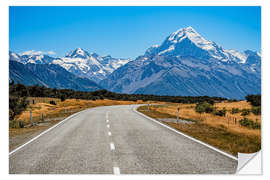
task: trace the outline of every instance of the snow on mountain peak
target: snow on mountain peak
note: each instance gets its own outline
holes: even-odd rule
[[[89,58],[89,53],[81,48],[76,48],[76,49],[69,52],[65,57],[78,58],[76,57],[87,59],[85,58]]]
[[[165,40],[161,45],[156,45],[152,46],[146,51],[145,55],[164,55],[187,56],[193,56],[198,58],[209,59],[214,59],[219,60],[225,62],[229,61],[233,61],[239,63],[245,63],[248,56],[253,53],[249,52],[241,52],[234,50],[228,50],[224,49],[220,46],[214,42],[206,39],[202,36],[193,28],[191,26],[184,28],[182,28],[173,33],[168,37]]]
[[[173,33],[169,36],[168,40],[175,44],[180,42],[186,38],[187,38],[192,41],[195,45],[205,50],[211,50],[215,49],[214,44],[212,41],[209,41],[204,38],[198,33],[190,26],[186,28],[182,28]]]

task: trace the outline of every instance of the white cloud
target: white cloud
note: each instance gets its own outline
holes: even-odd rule
[[[48,51],[47,54],[51,55],[55,55],[56,53],[53,51]]]
[[[19,54],[21,55],[40,55],[44,53],[41,51],[29,50],[31,51],[26,51],[22,53]]]
[[[28,50],[30,51],[26,51],[18,54],[23,55],[42,55],[46,54],[50,55],[54,55],[57,54],[53,51],[48,51],[46,52],[42,51]]]

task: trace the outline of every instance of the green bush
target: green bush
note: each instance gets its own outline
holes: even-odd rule
[[[20,128],[24,128],[24,122],[23,121],[19,121],[19,126]]]
[[[261,95],[259,94],[257,95],[248,95],[245,97],[248,103],[249,102],[250,102],[252,106],[261,106]]]
[[[235,114],[240,112],[241,111],[237,108],[232,108],[232,114]]]
[[[53,105],[56,105],[56,102],[52,100],[49,102],[49,103]]]
[[[23,97],[9,96],[9,120],[14,120],[15,116],[19,115],[20,114],[26,109],[29,103],[26,99],[26,97]]]
[[[10,121],[9,122],[9,128],[17,128],[16,124],[18,123],[14,120]]]
[[[221,109],[223,110],[217,110],[213,112],[214,115],[221,116],[225,116],[227,111],[226,108]]]
[[[247,118],[243,118],[243,119],[239,121],[240,125],[243,126],[253,129],[260,129],[261,127],[260,123],[256,122],[253,121]]]
[[[243,109],[241,115],[244,116],[249,115],[250,114],[250,110],[248,109]]]
[[[207,102],[202,102],[204,103],[200,103],[196,105],[195,110],[197,112],[201,114],[201,113],[206,112],[204,113],[209,113],[213,112],[214,108],[213,109],[213,105],[211,105],[211,104]]]
[[[61,102],[64,102],[66,99],[65,95],[62,95],[60,96]]]
[[[252,109],[251,110],[254,115],[260,115],[261,113],[261,106],[257,106],[259,107],[252,107]]]

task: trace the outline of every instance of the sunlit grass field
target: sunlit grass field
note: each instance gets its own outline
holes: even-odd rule
[[[218,109],[226,108],[227,112],[225,117],[206,113],[200,114],[195,111],[196,104],[180,104],[180,119],[192,120],[195,124],[184,124],[182,123],[178,124],[171,122],[163,122],[187,134],[232,154],[237,155],[238,152],[247,153],[252,153],[260,150],[261,146],[261,129],[251,129],[240,125],[238,121],[242,119],[241,113],[232,114],[231,111],[232,108],[246,109],[251,109],[251,105],[245,101],[240,101],[238,102],[227,102],[215,103],[214,107]],[[174,104],[155,105],[150,107],[149,112],[147,106],[142,106],[138,108],[139,111],[153,118],[159,119],[166,118],[177,118],[177,108],[179,104],[173,103]],[[245,117],[253,121],[261,122],[261,115],[255,115],[251,113]],[[235,122],[235,117],[236,119],[236,125]]]
[[[39,122],[43,113],[44,119],[62,117],[69,116],[69,115],[82,110],[89,108],[100,106],[120,105],[133,104],[140,104],[144,103],[141,100],[137,101],[120,101],[104,99],[105,100],[97,100],[93,101],[93,100],[71,99],[67,99],[63,102],[62,103],[60,99],[52,98],[35,98],[31,97],[30,99],[29,97],[30,104],[26,110],[14,120],[18,121],[22,121],[26,124],[30,124],[30,110],[32,110],[32,117],[34,121],[35,122]],[[57,104],[55,105],[51,104],[48,102],[53,101]],[[32,100],[34,100],[35,104],[32,104]]]

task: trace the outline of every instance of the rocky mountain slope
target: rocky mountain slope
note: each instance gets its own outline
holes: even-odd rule
[[[30,63],[37,64],[57,64],[64,68],[68,71],[80,77],[84,77],[97,82],[105,78],[115,70],[121,66],[125,64],[130,61],[130,59],[114,58],[108,55],[103,57],[95,53],[89,53],[81,48],[77,48],[70,52],[63,57],[59,58],[55,58],[50,56],[36,53],[23,53],[20,55],[13,52],[9,52],[10,61],[11,60],[17,61],[24,64]]]
[[[229,98],[242,99],[248,94],[254,94],[261,93],[261,57],[259,53],[248,50],[242,53],[235,50],[227,50],[218,45],[214,42],[205,39],[191,27],[187,27],[178,30],[167,37],[161,45],[155,45],[146,50],[145,54],[126,64],[116,70],[100,83],[100,85],[112,91],[123,93],[135,93],[165,95],[196,96],[208,95],[206,96],[217,96]]]
[[[55,64],[37,64],[31,63],[23,64],[17,61],[9,60],[9,79],[14,80],[16,84],[19,82],[28,85],[36,85],[34,84],[42,85],[46,87],[61,89],[70,89],[84,91],[94,91],[102,88],[94,82],[86,78],[81,78],[69,72],[60,66]]]

